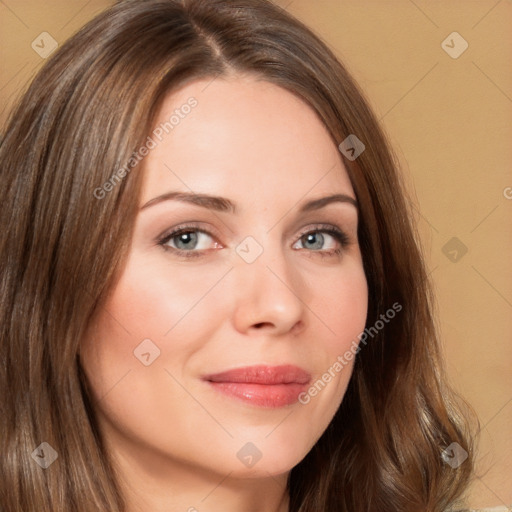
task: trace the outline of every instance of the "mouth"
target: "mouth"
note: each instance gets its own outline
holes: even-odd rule
[[[225,395],[260,407],[275,408],[286,406],[297,402],[299,394],[304,391],[311,380],[311,375],[303,369],[293,365],[285,365],[275,366],[258,365],[239,368],[205,376],[203,379],[215,390]]]

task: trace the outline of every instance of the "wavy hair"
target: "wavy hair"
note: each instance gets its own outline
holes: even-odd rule
[[[194,80],[247,73],[278,85],[303,99],[321,118],[336,145],[354,133],[367,147],[355,161],[342,156],[361,209],[358,234],[369,291],[367,327],[372,327],[394,302],[402,306],[401,312],[369,341],[358,354],[346,394],[330,425],[306,457],[289,472],[290,512],[439,512],[453,506],[461,496],[472,474],[474,455],[469,406],[447,384],[435,319],[435,302],[397,160],[362,91],[336,56],[310,29],[268,0],[122,0],[90,21],[49,58],[11,112],[0,148],[0,223],[5,229],[0,241],[1,272],[0,407],[0,511],[5,512],[122,512],[125,506],[112,460],[106,451],[79,356],[80,342],[96,309],[114,285],[128,251],[142,178],[136,167],[99,200],[97,189],[110,180],[145,142],[164,96]],[[45,471],[34,462],[31,453],[44,441],[56,449],[59,458]],[[453,442],[468,452],[468,459],[455,469],[443,460],[442,451]]]

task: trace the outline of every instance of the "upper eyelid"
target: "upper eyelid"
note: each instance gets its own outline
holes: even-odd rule
[[[198,225],[194,222],[179,224],[172,228],[165,231],[160,235],[156,239],[160,241],[169,237],[174,236],[178,234],[183,231],[198,231],[206,234],[212,237],[217,237],[220,235],[216,234],[216,229],[204,228]]]

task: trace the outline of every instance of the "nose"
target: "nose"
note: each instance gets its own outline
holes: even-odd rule
[[[248,263],[242,259],[237,262],[233,271],[234,287],[234,323],[237,330],[245,334],[264,331],[273,336],[289,333],[296,333],[304,327],[305,298],[300,295],[306,293],[299,274],[293,271],[292,264],[282,252],[270,254],[270,250],[265,250],[253,263]]]

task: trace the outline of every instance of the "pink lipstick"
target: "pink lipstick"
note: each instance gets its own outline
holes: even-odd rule
[[[270,408],[282,407],[296,402],[300,393],[304,391],[311,379],[311,375],[299,367],[291,365],[269,366],[264,365],[248,366],[205,376],[203,380],[207,381],[213,388],[222,393],[258,406]]]

